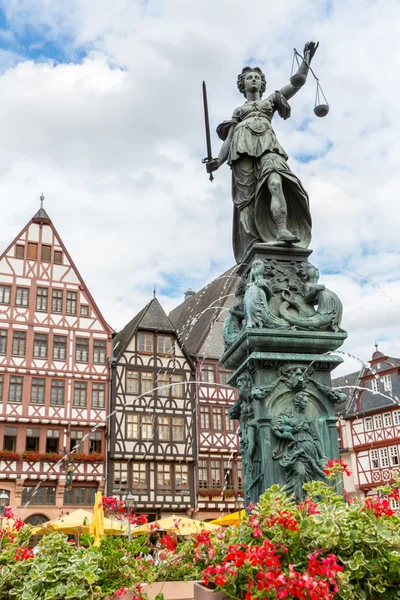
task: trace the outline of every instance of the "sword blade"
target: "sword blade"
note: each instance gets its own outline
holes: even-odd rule
[[[203,98],[204,115],[205,125],[206,141],[207,153],[207,157],[206,161],[211,161],[212,159],[211,139],[210,130],[208,108],[207,92],[205,80],[202,84]],[[212,173],[210,173],[210,181],[214,180]]]

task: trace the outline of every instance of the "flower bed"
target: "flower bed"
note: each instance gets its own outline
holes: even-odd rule
[[[277,486],[271,486],[237,528],[229,527],[211,532],[203,531],[192,537],[183,537],[180,542],[175,535],[165,535],[158,543],[154,556],[150,556],[151,546],[147,535],[139,536],[130,540],[125,537],[104,537],[99,548],[94,547],[90,536],[81,536],[82,547],[77,548],[62,534],[51,534],[41,539],[35,556],[28,546],[31,527],[23,527],[20,520],[6,522],[13,517],[11,509],[6,508],[0,539],[0,599],[23,598],[30,600],[66,598],[145,600],[148,593],[155,600],[172,600],[177,589],[183,598],[193,592],[196,600],[207,600],[210,594],[213,600],[279,600],[393,600],[400,598],[400,517],[390,509],[390,499],[399,500],[400,479],[393,475],[395,483],[378,488],[378,495],[359,502],[346,498],[340,491],[340,476],[348,467],[337,460],[327,470],[328,482],[311,482],[305,486],[308,496],[305,502],[298,505]],[[135,526],[146,521],[145,515],[135,516],[116,498],[104,498],[103,504],[107,511],[129,521]],[[168,584],[172,582],[192,582],[199,579],[203,582],[185,591],[183,583]],[[159,536],[155,524],[151,536]]]

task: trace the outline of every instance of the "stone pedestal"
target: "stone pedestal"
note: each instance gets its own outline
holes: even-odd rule
[[[229,382],[238,388],[239,398],[231,412],[231,417],[239,419],[246,505],[257,502],[259,497],[267,488],[276,483],[287,486],[287,490],[299,500],[303,500],[302,484],[312,479],[324,479],[323,469],[328,458],[339,458],[337,421],[335,415],[335,405],[346,400],[345,395],[331,388],[331,371],[343,360],[331,352],[339,348],[348,335],[340,328],[341,304],[336,295],[318,282],[319,273],[308,261],[311,250],[255,244],[247,254],[244,262],[239,268],[240,281],[236,293],[237,301],[225,323],[226,350],[221,360],[224,367],[235,370]]]

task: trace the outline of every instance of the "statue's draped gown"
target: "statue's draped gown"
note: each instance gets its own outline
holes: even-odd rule
[[[279,461],[280,465],[286,473],[287,481],[285,488],[288,494],[294,494],[299,502],[303,495],[303,485],[309,481],[325,479],[322,462],[323,462],[319,440],[311,421],[304,415],[299,415],[294,413],[293,409],[290,409],[277,416],[272,423],[272,430],[281,430],[285,427],[292,433],[294,441],[280,438],[277,448],[273,451],[273,458]]]
[[[307,248],[311,240],[311,220],[308,196],[299,179],[292,172],[287,163],[288,157],[277,139],[271,123],[275,110],[285,119],[290,116],[290,107],[283,95],[278,91],[263,100],[247,102],[234,111],[232,120],[223,122],[217,129],[218,136],[225,141],[231,127],[235,127],[227,161],[232,169],[232,194],[234,206],[233,227],[233,247],[236,260],[239,264],[243,259],[247,249],[254,242],[275,242],[277,234],[277,228],[272,218],[270,208],[271,197],[267,183],[269,175],[275,172],[282,176],[283,190],[287,204],[287,229],[302,240],[298,245]]]

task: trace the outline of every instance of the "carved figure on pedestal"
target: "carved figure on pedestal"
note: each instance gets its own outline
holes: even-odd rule
[[[296,94],[304,83],[309,70],[309,66],[318,46],[313,42],[308,42],[304,49],[304,59],[299,68],[299,83],[297,87],[290,83],[262,100],[266,87],[265,74],[257,67],[245,67],[238,77],[237,84],[240,91],[246,97],[246,102],[235,110],[231,120],[223,122],[216,130],[223,143],[218,158],[208,161],[206,166],[209,173],[216,170],[225,162],[232,167],[232,194],[234,206],[233,231],[233,245],[236,261],[240,263],[252,242],[263,242],[291,244],[298,243],[304,247],[308,247],[311,237],[311,220],[308,196],[299,179],[292,172],[287,164],[288,156],[278,141],[271,124],[275,111],[284,119],[290,118],[291,109],[288,100]]]
[[[244,308],[245,283],[241,277],[235,289],[236,304],[229,309],[229,316],[224,320],[223,331],[223,335],[226,348],[230,346],[241,331],[243,326],[243,322],[245,317]]]
[[[317,305],[317,309],[314,315],[302,317],[293,315],[288,309],[291,308],[297,308],[301,313],[301,306],[292,299],[291,291],[282,290],[282,296],[285,301],[280,305],[280,315],[290,324],[300,329],[313,329],[317,330],[330,329],[335,332],[343,332],[344,330],[340,327],[342,315],[342,303],[336,294],[324,286],[318,283],[319,277],[319,273],[318,269],[309,263],[303,263],[301,273],[303,279],[305,283],[304,290],[304,299],[307,304]]]
[[[247,328],[288,328],[287,322],[272,314],[269,309],[268,302],[273,293],[272,284],[265,278],[267,267],[263,260],[259,259],[253,261],[246,286],[246,290],[244,298],[244,309]]]
[[[293,407],[282,412],[272,421],[271,430],[279,440],[277,448],[273,451],[273,459],[278,460],[280,465],[286,474],[286,490],[289,494],[293,494],[298,502],[304,501],[305,494],[303,487],[304,483],[314,480],[325,480],[325,475],[323,469],[326,462],[320,441],[316,433],[311,419],[306,416],[306,410],[308,402],[308,393],[299,391],[293,398]]]
[[[238,377],[236,384],[238,391],[239,398],[229,411],[229,416],[231,420],[238,419],[240,423],[240,446],[242,458],[242,466],[244,482],[245,506],[247,508],[251,502],[255,504],[258,500],[260,495],[264,490],[261,487],[263,477],[260,471],[260,460],[258,444],[259,426],[258,422],[254,417],[254,409],[251,394],[252,382],[251,377],[247,372]]]

